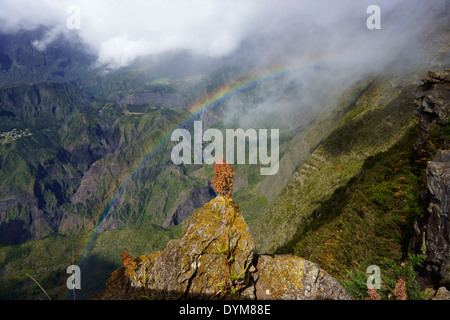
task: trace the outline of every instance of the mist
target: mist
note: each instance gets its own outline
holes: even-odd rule
[[[172,0],[168,1],[156,0],[0,0],[0,32],[13,33],[19,30],[32,30],[45,25],[48,31],[41,37],[31,42],[37,50],[43,51],[61,35],[72,37],[75,33],[96,57],[95,67],[111,70],[125,67],[142,57],[162,56],[181,50],[196,57],[240,67],[243,73],[257,75],[280,65],[285,71],[280,76],[267,79],[255,89],[256,96],[250,106],[243,96],[236,95],[227,102],[226,123],[237,123],[246,128],[254,123],[257,115],[267,122],[275,115],[290,126],[295,126],[296,119],[307,114],[321,108],[335,100],[338,93],[369,75],[383,74],[387,70],[398,73],[414,64],[427,64],[434,49],[423,45],[423,38],[431,25],[436,26],[443,20],[448,19],[448,5],[445,0],[428,1],[414,0],[379,0],[375,1],[357,0],[316,0],[312,1],[278,0]],[[366,23],[371,14],[366,9],[374,3],[380,7],[381,29],[369,30]],[[78,23],[75,28],[70,28],[69,22],[74,19]]]
[[[172,0],[168,1],[146,0],[38,0],[34,1],[20,0],[0,0],[0,31],[5,32],[14,32],[21,29],[34,29],[41,25],[51,28],[44,37],[35,41],[36,49],[42,50],[61,34],[77,33],[83,41],[97,53],[97,63],[114,68],[126,66],[138,57],[159,54],[179,49],[183,49],[195,54],[211,57],[222,57],[238,51],[244,43],[249,43],[254,50],[252,58],[264,65],[283,60],[287,62],[315,55],[339,55],[343,63],[382,62],[393,57],[406,47],[417,41],[417,37],[434,17],[433,13],[444,10],[445,1],[380,0],[375,2],[381,9],[381,30],[368,30],[366,26],[368,15],[365,10],[374,1],[346,0],[337,1],[329,0],[303,1],[285,0],[281,1],[269,0],[219,0]],[[74,29],[69,29],[68,22],[73,13],[70,9],[74,6],[79,8],[78,17],[79,25]]]

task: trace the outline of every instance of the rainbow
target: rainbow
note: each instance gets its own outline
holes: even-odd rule
[[[204,111],[218,103],[226,100],[232,96],[250,89],[265,81],[278,77],[294,70],[294,67],[280,66],[273,67],[263,72],[245,77],[245,78],[230,82],[217,89],[213,92],[193,103],[188,109],[194,117],[197,116]]]
[[[77,265],[83,270],[82,266],[91,251],[98,236],[98,230],[104,220],[108,215],[113,207],[119,202],[128,185],[143,166],[154,154],[170,141],[170,137],[173,130],[182,127],[196,119],[206,110],[213,107],[218,103],[223,102],[235,95],[255,87],[264,82],[275,79],[292,72],[297,72],[305,68],[320,66],[330,60],[323,57],[314,57],[300,62],[300,63],[275,66],[262,72],[253,74],[243,78],[230,82],[215,90],[211,93],[202,97],[188,107],[189,115],[181,122],[162,135],[158,141],[151,146],[147,152],[144,152],[144,156],[139,160],[127,176],[123,179],[122,183],[118,189],[107,203],[99,217],[93,229],[88,237],[82,250]],[[69,289],[65,299],[69,299],[72,293]]]

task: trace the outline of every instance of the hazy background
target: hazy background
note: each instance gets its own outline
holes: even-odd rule
[[[444,1],[396,0],[359,1],[351,0],[305,0],[301,1],[287,0],[222,0],[172,0],[166,1],[140,0],[0,0],[0,27],[2,31],[14,32],[22,28],[31,30],[41,25],[52,27],[43,39],[36,39],[36,48],[42,50],[60,34],[78,33],[81,38],[98,56],[98,63],[116,67],[125,66],[137,57],[152,54],[158,54],[178,49],[185,49],[197,54],[218,57],[228,55],[236,51],[246,42],[261,45],[255,53],[261,62],[273,59],[285,60],[319,54],[339,55],[343,63],[359,63],[392,59],[401,50],[417,41],[417,37],[433,16],[432,9],[444,9]],[[366,27],[367,7],[375,3],[381,8],[382,30],[369,31]],[[65,24],[71,14],[66,11],[73,5],[80,7],[80,30],[69,30]]]
[[[41,195],[11,191],[12,197],[20,199],[25,222],[33,218],[24,233],[49,226],[58,231],[67,228],[83,228],[84,213],[102,222],[99,230],[148,221],[157,223],[178,208],[190,214],[191,203],[205,203],[208,196],[194,178],[204,177],[206,169],[195,167],[176,168],[170,161],[169,144],[144,161],[134,154],[145,154],[152,144],[153,128],[150,121],[168,122],[170,117],[152,118],[167,112],[162,108],[141,117],[127,117],[123,110],[149,110],[144,104],[153,106],[159,101],[125,102],[128,97],[166,95],[164,107],[173,107],[179,99],[179,106],[188,108],[198,100],[214,100],[214,92],[222,87],[231,89],[226,97],[200,115],[205,130],[210,123],[221,128],[276,128],[280,130],[280,171],[274,176],[261,177],[257,166],[237,167],[236,184],[243,193],[235,193],[243,211],[263,226],[267,220],[259,219],[262,208],[276,198],[311,151],[339,122],[339,117],[320,113],[327,108],[334,111],[348,89],[389,73],[388,84],[400,88],[404,85],[417,88],[429,68],[447,66],[450,61],[445,49],[438,59],[440,45],[448,46],[448,31],[441,31],[441,22],[448,22],[450,5],[443,0],[165,0],[0,0],[0,47],[0,60],[6,60],[10,67],[0,70],[0,82],[3,92],[13,92],[2,101],[15,101],[14,106],[27,121],[28,92],[38,89],[51,99],[35,105],[50,108],[55,102],[70,110],[72,98],[83,108],[82,99],[93,96],[93,110],[80,115],[74,111],[67,119],[57,118],[60,123],[49,131],[32,130],[38,144],[23,139],[21,168],[30,166],[30,190],[38,190]],[[131,231],[104,244],[100,241],[91,244],[105,255],[100,259],[91,250],[84,274],[90,270],[102,288],[109,273],[117,267],[111,263],[122,239],[150,244],[146,237],[156,237],[162,247],[169,238],[160,236],[158,229],[143,229],[142,234]],[[381,8],[381,30],[369,30],[366,26],[368,6],[374,4]],[[64,149],[57,143],[46,144],[57,133],[70,149],[72,159],[68,170],[55,150]],[[55,199],[60,185],[68,198],[61,207],[54,201],[47,204],[49,215],[38,204],[44,190],[50,199]],[[66,26],[74,5],[80,9],[80,29],[71,30]],[[69,251],[60,245],[74,246],[56,237],[52,249],[55,257],[62,251],[68,254],[60,261],[69,262]],[[28,252],[14,250],[14,257],[21,269]],[[63,87],[70,91],[46,89],[53,81],[66,82]],[[321,122],[330,127],[309,131],[310,127]],[[49,176],[39,177],[43,160]],[[77,170],[74,181],[67,174],[72,166]],[[121,145],[122,138],[128,131],[131,139]],[[71,203],[74,198],[87,203],[75,206]],[[97,107],[106,110],[104,116],[97,116]],[[184,117],[176,127],[189,126]],[[46,266],[43,273],[53,275],[53,269]],[[18,282],[13,279],[10,287],[17,291]],[[40,154],[31,154],[25,146],[30,146]],[[14,158],[9,158],[7,163],[14,168]],[[319,133],[313,137],[305,137],[309,132]],[[26,211],[31,202],[33,215]],[[133,119],[144,119],[138,126]],[[27,158],[37,162],[31,167]],[[30,278],[22,281],[29,287]],[[93,157],[98,149],[99,159]],[[9,201],[9,194],[1,199]],[[48,225],[45,219],[53,219]]]
[[[252,126],[256,120],[255,115],[270,122],[274,115],[283,119],[288,126],[295,126],[297,120],[306,110],[320,108],[335,100],[337,94],[368,75],[382,74],[387,70],[394,73],[409,69],[416,64],[428,65],[434,49],[423,45],[428,29],[439,24],[439,20],[448,19],[448,5],[445,0],[424,1],[420,0],[301,0],[168,0],[0,0],[0,32],[13,33],[21,29],[31,30],[41,26],[49,27],[43,36],[32,41],[34,49],[43,51],[61,35],[81,44],[95,57],[94,67],[109,71],[130,65],[139,57],[152,57],[157,64],[158,58],[181,51],[197,58],[188,60],[191,70],[203,70],[224,64],[238,66],[241,71],[240,76],[256,76],[274,68],[285,70],[276,78],[266,77],[258,89],[260,93],[250,101],[241,95],[236,95],[229,100],[225,123],[237,122],[242,127]],[[373,3],[381,8],[381,30],[369,30],[365,24],[370,15],[365,11]],[[67,21],[72,14],[71,5],[80,8],[80,29],[70,30],[67,26]]]

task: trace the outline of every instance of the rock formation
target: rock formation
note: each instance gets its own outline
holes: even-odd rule
[[[424,287],[432,286],[436,288],[445,283],[450,284],[450,150],[438,150],[434,160],[427,163],[427,188],[422,197],[428,205],[425,219],[415,221],[415,235],[410,242],[410,252],[427,254],[419,279]],[[423,79],[424,84],[418,88],[416,100],[421,127],[420,137],[414,146],[419,156],[428,156],[425,145],[434,126],[442,126],[447,122],[450,111],[450,69],[443,71],[429,71],[428,76]],[[448,149],[448,139],[443,144],[444,149]]]
[[[430,133],[430,128],[434,125],[441,125],[448,121],[448,117],[450,112],[450,69],[442,71],[429,70],[427,77],[422,79],[423,84],[417,88],[415,102],[417,106],[417,111],[420,121],[421,128],[420,137],[413,147],[420,153],[423,146]]]
[[[294,256],[284,255],[256,255],[251,234],[238,206],[234,200],[218,196],[189,218],[185,231],[180,239],[170,241],[164,251],[127,261],[123,267],[113,272],[107,283],[106,288],[94,299],[139,299],[143,296],[153,299],[222,299],[232,297],[242,299],[352,299],[345,290],[337,281],[313,263]],[[227,210],[226,224],[223,219],[223,210]],[[229,283],[224,287],[224,281]]]

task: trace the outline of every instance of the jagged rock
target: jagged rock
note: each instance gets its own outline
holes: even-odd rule
[[[450,300],[450,291],[449,291],[444,287],[440,287],[436,292],[436,293],[432,299],[433,300]]]
[[[434,278],[440,279],[450,278],[450,272],[447,270],[450,269],[450,149],[443,151],[438,151],[434,161],[428,163],[428,167],[427,174],[428,178],[427,183],[427,196],[431,199],[428,208],[429,217],[425,226],[421,232],[425,232],[425,241],[427,258],[426,259],[426,271],[432,273]]]
[[[231,273],[236,275],[246,271],[253,259],[253,243],[242,215],[236,202],[229,200],[226,207],[228,211],[228,224],[222,227],[222,212],[225,208],[225,200],[221,196],[214,200],[207,203],[190,221],[181,239],[169,242],[165,250],[156,262],[154,267],[155,275],[154,289],[164,294],[160,298],[182,298],[186,297],[193,298],[201,297],[206,298],[212,298],[217,292],[217,286],[223,279],[223,256],[218,254],[218,249],[222,242],[224,230],[229,236],[229,250],[234,253]]]
[[[161,226],[166,227],[180,224],[183,221],[190,216],[195,209],[202,207],[204,203],[210,201],[215,197],[215,193],[213,188],[209,185],[207,186],[199,187],[194,189],[186,198],[180,197],[182,201],[176,208],[173,212],[168,214]]]
[[[257,299],[264,300],[268,299],[281,300],[351,300],[351,297],[338,282],[338,281],[322,270],[315,264],[309,261],[290,255],[279,255],[273,256],[263,255],[258,258],[256,269],[257,269],[256,294]]]
[[[417,106],[417,113],[419,117],[421,126],[421,136],[415,144],[415,148],[417,151],[421,150],[423,145],[428,137],[430,127],[435,124],[444,124],[448,119],[450,111],[450,69],[440,71],[430,70],[427,77],[422,80],[424,83],[417,88],[415,102]]]
[[[313,263],[293,256],[255,256],[252,236],[237,203],[230,198],[226,204],[223,197],[219,196],[209,202],[189,219],[185,230],[180,239],[170,241],[164,251],[135,259],[135,271],[130,271],[124,267],[113,272],[107,283],[106,287],[96,299],[139,299],[143,293],[154,299],[221,299],[226,297],[220,286],[224,279],[224,256],[220,252],[224,242],[224,234],[228,234],[230,258],[227,270],[228,278],[233,280],[228,292],[241,299],[351,299],[339,283]],[[223,225],[222,219],[225,208],[228,214],[227,224]]]
[[[409,248],[409,252],[426,254],[425,261],[419,273],[419,280],[423,287],[438,286],[443,281],[450,280],[450,154],[450,150],[439,150],[433,161],[428,162],[427,175],[427,188],[422,197],[428,206],[425,219],[416,219],[414,226],[415,233],[411,240]],[[442,71],[430,70],[427,78],[423,79],[424,84],[418,88],[416,103],[421,126],[420,136],[414,146],[419,156],[424,157],[430,156],[424,151],[431,126],[436,125],[442,125],[447,122],[450,111],[450,69]]]
[[[244,273],[239,285],[244,290],[249,281],[248,270],[253,259],[254,245],[248,227],[243,218],[237,203],[230,199],[227,204],[228,216],[228,222],[223,228],[222,223],[222,212],[225,208],[225,199],[219,196],[208,203],[200,210],[190,218],[184,233],[180,239],[170,241],[163,252],[149,259],[141,258],[138,266],[137,277],[143,277],[146,271],[146,283],[151,292],[153,297],[160,299],[209,299],[215,297],[220,297],[218,286],[224,279],[224,269],[223,256],[217,252],[223,243],[223,231],[229,234],[229,250],[233,253],[230,273],[237,275]],[[130,295],[129,286],[140,288],[142,284],[133,279],[126,280],[113,274],[109,281],[106,289],[98,298],[115,299],[122,299],[135,298],[136,294]],[[255,298],[250,295],[242,298]]]
[[[446,69],[448,70],[429,70],[428,73],[428,77],[426,77],[424,78],[424,82],[438,83],[445,82],[450,82],[450,69]]]

